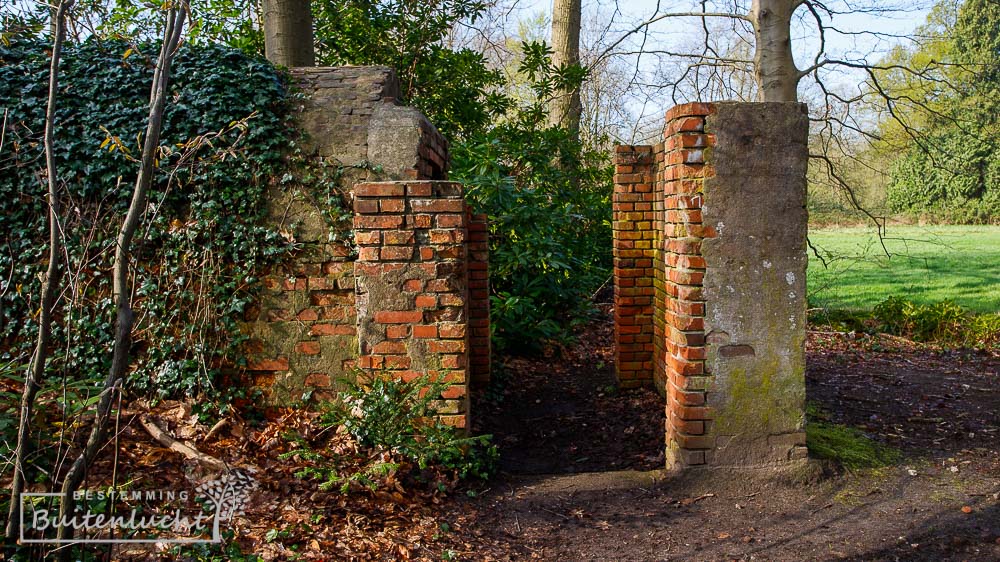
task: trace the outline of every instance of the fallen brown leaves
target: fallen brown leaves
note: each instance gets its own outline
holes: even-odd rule
[[[280,560],[294,555],[299,559],[331,560],[336,559],[368,560],[373,559],[440,559],[443,552],[456,542],[451,535],[456,529],[441,518],[436,507],[457,484],[452,475],[431,470],[422,470],[391,452],[366,450],[347,434],[334,428],[322,429],[316,422],[316,413],[288,408],[261,427],[250,431],[239,445],[240,461],[258,467],[257,478],[261,485],[260,493],[246,512],[239,536],[247,551],[258,553],[267,560]],[[374,463],[387,467],[369,484],[348,480],[346,484],[337,483],[324,490],[321,486],[331,475],[342,476],[363,473]]]
[[[320,428],[314,412],[297,409],[280,410],[261,424],[249,424],[235,416],[209,440],[210,427],[198,423],[187,404],[169,401],[152,408],[138,402],[124,409],[118,434],[92,471],[85,487],[91,489],[127,481],[132,489],[193,490],[197,484],[216,477],[218,473],[167,448],[150,436],[139,422],[139,415],[154,417],[165,432],[194,444],[204,453],[223,460],[230,467],[250,473],[258,484],[245,510],[230,525],[241,551],[268,560],[440,560],[450,552],[469,554],[471,547],[460,541],[460,524],[444,520],[440,506],[457,487],[455,478],[447,473],[419,468],[387,451],[368,451],[343,432]],[[338,483],[328,490],[320,489],[326,474],[346,476],[362,471],[374,462],[390,467],[367,484],[350,481],[345,494]],[[118,560],[175,559],[176,554],[150,546],[146,548],[119,548],[111,555]],[[112,449],[115,443],[118,449],[116,468]]]

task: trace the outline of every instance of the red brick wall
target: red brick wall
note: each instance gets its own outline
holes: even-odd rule
[[[701,222],[701,180],[712,171],[704,165],[705,150],[711,146],[714,138],[704,133],[705,117],[712,111],[709,104],[688,104],[672,108],[665,117],[664,142],[653,146],[621,146],[617,148],[614,202],[615,311],[616,366],[619,383],[627,388],[651,382],[666,399],[666,439],[672,462],[687,465],[704,464],[706,422],[711,418],[706,408],[705,343],[704,322],[705,304],[700,290],[706,266],[700,255],[701,239],[712,234]]]
[[[655,253],[654,202],[657,197],[654,179],[654,163],[652,147],[646,146],[620,146],[616,149],[615,187],[613,197],[613,229],[615,345],[616,374],[619,385],[625,388],[640,386],[651,381],[653,365],[653,260]]]
[[[470,352],[470,380],[482,389],[491,379],[491,342],[488,264],[489,256],[489,237],[487,217],[485,214],[470,214],[468,221],[468,264]]]
[[[662,142],[653,146],[654,164],[654,189],[656,195],[653,202],[654,219],[653,224],[654,237],[653,266],[654,309],[653,318],[653,385],[661,395],[665,395],[666,389],[666,348],[665,344],[666,320],[662,312],[665,308],[665,301],[666,297],[665,286],[664,242],[663,238],[664,226],[664,145]]]
[[[420,145],[418,149],[419,158],[417,168],[411,174],[414,179],[447,180],[450,160],[447,141],[429,121],[424,120],[420,123],[421,128]]]
[[[360,250],[354,269],[357,280],[360,354],[358,366],[378,376],[385,374],[408,381],[424,374],[444,378],[452,384],[445,394],[439,411],[443,420],[458,427],[468,428],[468,374],[470,353],[469,310],[469,263],[466,246],[469,234],[469,217],[460,184],[445,182],[386,182],[359,184],[355,190],[355,238]]]
[[[666,437],[672,461],[687,465],[704,464],[707,441],[703,438],[710,415],[706,405],[704,302],[701,290],[706,265],[700,254],[701,239],[714,233],[701,223],[702,181],[712,170],[704,164],[705,151],[715,140],[705,133],[705,117],[713,111],[710,104],[687,104],[673,108],[666,115],[664,142],[653,146],[623,146],[617,147],[614,204],[615,308],[616,367],[619,384],[625,387],[651,383],[666,397]]]
[[[807,116],[804,107],[794,104],[713,104],[693,103],[672,108],[666,115],[663,144],[652,146],[625,146],[617,148],[614,202],[615,280],[615,330],[618,378],[624,387],[651,381],[665,398],[667,465],[674,467],[707,465],[750,466],[801,460],[805,455],[803,430],[804,376],[805,181]],[[706,192],[710,194],[712,207],[704,206]],[[772,190],[778,191],[773,201],[766,199]]]

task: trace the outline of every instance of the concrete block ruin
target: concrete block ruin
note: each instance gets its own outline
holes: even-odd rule
[[[445,373],[452,384],[442,408],[443,420],[460,427],[468,426],[468,386],[489,381],[490,355],[488,293],[488,243],[485,216],[471,214],[460,184],[447,182],[448,143],[419,111],[398,104],[399,86],[392,69],[384,67],[321,67],[292,69],[293,80],[302,93],[297,112],[309,161],[329,171],[339,185],[308,186],[276,181],[268,194],[271,224],[293,238],[300,248],[293,257],[264,278],[261,299],[242,327],[248,337],[249,371],[254,385],[265,390],[269,404],[292,404],[313,393],[330,395],[339,380],[362,369],[410,379],[424,373]]]
[[[614,202],[615,319],[617,379],[624,388],[653,384],[666,399],[667,466],[748,467],[785,463],[806,458],[804,426],[806,297],[806,181],[808,120],[805,105],[793,103],[696,103],[678,106],[667,113],[663,142],[653,146],[621,146],[617,148]]]

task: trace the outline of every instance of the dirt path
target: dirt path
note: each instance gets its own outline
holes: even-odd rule
[[[518,382],[483,421],[483,427],[495,432],[507,458],[503,473],[482,496],[462,502],[450,512],[456,528],[469,542],[469,559],[625,560],[1000,560],[1000,359],[986,354],[950,352],[918,347],[890,338],[849,340],[836,334],[809,336],[808,397],[835,422],[853,426],[903,452],[899,465],[849,474],[829,474],[808,483],[759,478],[753,473],[721,471],[668,479],[660,472],[621,472],[622,466],[646,470],[653,461],[651,440],[659,439],[663,414],[628,411],[633,407],[662,409],[659,398],[602,392],[613,366],[600,336],[608,327],[589,328],[586,350],[569,349],[564,366],[552,357],[511,363]],[[568,474],[585,470],[620,470],[616,472]],[[574,384],[573,371],[583,374]]]
[[[661,398],[652,389],[619,390],[615,388],[613,330],[606,314],[580,331],[577,344],[563,350],[549,350],[543,358],[509,358],[503,365],[500,397],[495,393],[474,403],[474,432],[494,434],[501,453],[501,471],[514,474],[541,474],[591,472],[628,469],[653,470],[664,466],[663,447],[664,410]]]

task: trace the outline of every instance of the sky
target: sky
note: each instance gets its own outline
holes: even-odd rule
[[[827,23],[846,33],[826,32],[826,52],[830,58],[860,60],[875,63],[897,45],[908,43],[902,36],[907,35],[924,22],[933,0],[827,0],[826,4],[835,10],[846,12],[852,7],[876,5],[895,9],[883,12],[868,11],[833,15]],[[615,38],[634,28],[636,23],[649,19],[653,14],[700,11],[700,4],[694,0],[617,0],[583,0],[584,28],[607,27],[606,37]],[[702,32],[700,18],[669,18],[654,25],[645,45],[646,49],[690,50],[691,46],[699,42]],[[819,48],[819,31],[810,18],[793,27],[793,51],[798,68],[810,67]],[[630,99],[623,109],[632,115],[632,122],[648,121],[655,124],[664,109],[672,104],[672,100],[658,100],[650,103],[647,93],[645,99]],[[824,70],[824,82],[843,91],[856,93],[866,77],[861,71],[829,68]],[[552,13],[552,0],[520,0],[512,17],[528,19],[540,12],[548,16]],[[629,62],[648,75],[646,83],[655,81],[656,66],[663,63],[655,57],[644,56]],[[724,5],[739,2],[748,7],[750,0],[719,0],[715,8],[709,4],[708,11],[728,12]],[[800,98],[805,99],[810,96],[808,80],[804,79],[800,86]],[[713,22],[723,24],[726,20],[715,18]],[[584,43],[588,41],[586,29]],[[633,129],[632,137],[639,133]],[[630,136],[623,131],[622,137]]]

